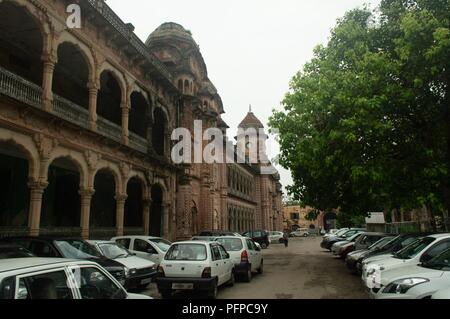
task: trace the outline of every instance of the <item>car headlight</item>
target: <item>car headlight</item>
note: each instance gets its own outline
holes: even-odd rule
[[[392,294],[405,294],[407,291],[416,286],[424,283],[429,282],[429,280],[424,278],[407,278],[405,279],[401,279],[393,282],[386,286],[386,287],[383,291],[383,293]]]
[[[130,269],[128,267],[124,267],[124,273],[125,277],[129,277],[130,273]]]

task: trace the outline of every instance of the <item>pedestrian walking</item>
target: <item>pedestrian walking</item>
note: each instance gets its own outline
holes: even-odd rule
[[[284,232],[283,237],[285,246],[287,249],[289,242],[289,234],[286,232]]]

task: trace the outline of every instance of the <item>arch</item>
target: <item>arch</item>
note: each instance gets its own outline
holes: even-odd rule
[[[143,231],[143,218],[145,190],[145,183],[142,179],[137,176],[132,176],[134,177],[129,178],[126,186],[127,192],[127,198],[125,202],[124,213],[124,228],[142,228]]]
[[[47,38],[49,31],[48,25],[42,22],[42,12],[39,12],[37,8],[24,1],[8,1],[0,1],[0,30],[6,30],[6,32],[0,34],[0,65],[4,68],[40,86],[42,85],[43,71],[43,64],[41,58],[44,53],[48,51]]]
[[[148,130],[148,115],[149,105],[146,98],[141,92],[137,91],[133,91],[130,96],[130,103],[129,126],[129,130],[134,133],[144,138],[147,138]]]
[[[168,128],[168,123],[162,108],[158,107],[154,109],[153,115],[154,123],[152,131],[152,144],[153,148],[157,154],[162,156],[165,155],[165,150],[167,141],[166,140],[166,132]]]
[[[11,143],[22,151],[27,157],[29,166],[28,169],[29,178],[35,181],[39,180],[39,168],[40,162],[39,157],[39,153],[32,138],[0,127],[0,142],[7,143]]]
[[[126,103],[127,89],[127,85],[124,77],[123,74],[106,61],[99,67],[97,74],[97,78],[99,86],[101,85],[100,80],[101,74],[105,72],[106,71],[110,72],[118,83],[120,88],[122,99],[122,103]]]
[[[95,177],[99,171],[103,170],[105,171],[109,171],[112,175],[114,177],[115,187],[115,194],[121,194],[123,193],[123,189],[122,184],[123,186],[122,177],[119,167],[115,164],[110,162],[105,161],[101,161],[93,172],[92,176],[92,179],[89,184],[90,188],[94,186]]]
[[[111,235],[115,233],[116,220],[116,195],[121,193],[116,192],[120,187],[117,182],[119,179],[114,169],[107,166],[98,169],[93,177],[93,182],[94,194],[91,201],[90,214],[90,231],[91,237],[103,237],[106,229]]]
[[[184,92],[185,94],[189,94],[190,92],[190,87],[189,80],[185,79],[184,84]]]
[[[180,79],[178,81],[178,90],[182,93],[184,92],[183,87],[183,81],[184,80]]]
[[[95,66],[95,61],[93,57],[91,49],[82,42],[67,31],[63,31],[56,41],[55,46],[55,51],[58,51],[59,47],[63,44],[70,44],[77,48],[77,49],[81,54],[85,60],[87,64],[89,72],[89,81],[95,81],[96,77]]]
[[[102,117],[118,125],[118,126],[122,126],[122,108],[125,104],[125,98],[126,94],[124,89],[121,85],[120,77],[114,72],[108,69],[105,69],[100,73],[99,78],[100,83],[97,101],[97,114]]]
[[[49,167],[53,161],[59,158],[64,158],[69,160],[73,162],[78,169],[80,173],[80,189],[88,189],[88,166],[84,157],[81,153],[61,147],[57,147],[52,153],[50,157],[47,165],[45,168],[45,177],[48,178],[47,174]]]
[[[86,109],[89,109],[89,94],[88,85],[92,76],[92,67],[88,58],[86,58],[86,54],[81,50],[79,45],[67,41],[59,44],[57,50],[58,61],[54,70],[52,87],[53,93],[58,95]]]
[[[50,159],[47,171],[47,177],[48,185],[43,194],[41,217],[41,228],[45,229],[42,234],[60,232],[60,227],[67,228],[79,229],[80,225],[81,213],[80,185],[82,185],[83,168],[81,163],[75,157],[68,154],[57,154]]]
[[[139,180],[142,184],[143,190],[143,196],[145,197],[149,197],[150,195],[150,190],[146,180],[145,174],[143,172],[137,171],[132,170],[129,175],[127,180],[126,180],[124,185],[126,185],[128,184],[130,180],[134,178]]]

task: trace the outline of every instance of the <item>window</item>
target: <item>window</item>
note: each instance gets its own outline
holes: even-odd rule
[[[113,244],[108,243],[104,244],[99,244],[98,246],[104,256],[110,259],[125,258],[131,255],[128,250],[117,244]]]
[[[215,245],[213,245],[212,247],[211,245],[212,259],[214,261],[221,260],[222,258],[220,253],[219,246]]]
[[[444,241],[439,243],[438,243],[431,248],[425,253],[423,255],[421,259],[421,261],[428,261],[439,255],[450,248],[450,241]]]
[[[72,291],[67,284],[68,282],[66,274],[64,270],[63,270],[21,278],[19,281],[19,287],[16,293],[17,299],[73,299]]]
[[[246,240],[247,244],[249,250],[254,251],[256,247],[253,242],[254,241],[252,241],[248,239]]]
[[[426,237],[421,239],[417,240],[398,252],[394,257],[398,258],[399,259],[411,259],[421,252],[432,243],[437,239],[430,237]]]
[[[30,245],[30,249],[33,254],[39,257],[59,257],[58,255],[52,247],[48,244],[44,242],[38,241],[32,241]]]
[[[185,261],[203,261],[207,259],[207,253],[205,245],[201,244],[184,244],[173,244],[165,256],[165,260],[170,260],[174,261],[178,260]]]
[[[127,238],[123,238],[125,239],[120,239],[116,240],[116,242],[119,246],[120,245],[125,248],[128,249],[130,248],[130,245],[131,239]]]
[[[147,242],[143,240],[139,239],[135,239],[134,244],[134,250],[136,251],[148,253],[153,254],[157,254],[156,250]]]
[[[86,242],[81,240],[59,240],[55,241],[55,245],[59,248],[64,258],[77,259],[84,259],[99,258],[103,256],[99,253],[96,249]]]
[[[0,286],[0,299],[3,300],[10,299],[14,299],[15,282],[14,277],[10,277],[8,278],[3,280],[3,281]]]
[[[127,299],[127,294],[123,288],[114,283],[110,278],[97,268],[93,267],[87,268],[82,268],[80,272],[80,292],[82,299]]]
[[[291,220],[299,220],[300,218],[300,214],[298,213],[291,213]]]
[[[222,246],[224,246],[227,251],[241,251],[243,248],[242,240],[238,238],[220,238],[215,241],[219,242]]]
[[[164,239],[151,239],[150,241],[158,246],[163,252],[167,252],[171,245],[171,242],[168,241]]]
[[[253,237],[255,238],[259,238],[263,236],[262,232],[258,231],[256,231],[255,233],[254,231],[254,236]]]
[[[229,255],[226,251],[222,246],[218,246],[218,248],[222,257],[221,259],[226,260],[224,259],[229,259]]]

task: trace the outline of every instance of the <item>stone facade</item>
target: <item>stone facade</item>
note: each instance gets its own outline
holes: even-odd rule
[[[59,0],[5,0],[0,3],[0,158],[1,164],[0,235],[67,235],[85,238],[104,238],[125,234],[148,234],[162,236],[172,240],[188,238],[202,230],[223,229],[243,230],[254,227],[271,230],[281,228],[281,186],[277,175],[261,175],[258,167],[242,164],[207,164],[175,165],[171,159],[171,132],[178,126],[194,130],[194,120],[202,120],[204,130],[213,126],[225,132],[228,128],[221,117],[225,110],[217,90],[208,78],[206,66],[198,47],[189,32],[176,23],[165,23],[151,34],[145,44],[133,33],[133,26],[125,23],[101,0],[81,1],[82,29],[71,29],[66,26],[68,1]],[[244,179],[246,192],[241,191]]]
[[[324,214],[321,212],[315,221],[311,221],[306,218],[308,214],[313,208],[309,207],[293,206],[283,206],[284,224],[284,228],[290,230],[294,228],[298,228],[311,229],[309,228],[318,229],[325,229],[324,224]]]

